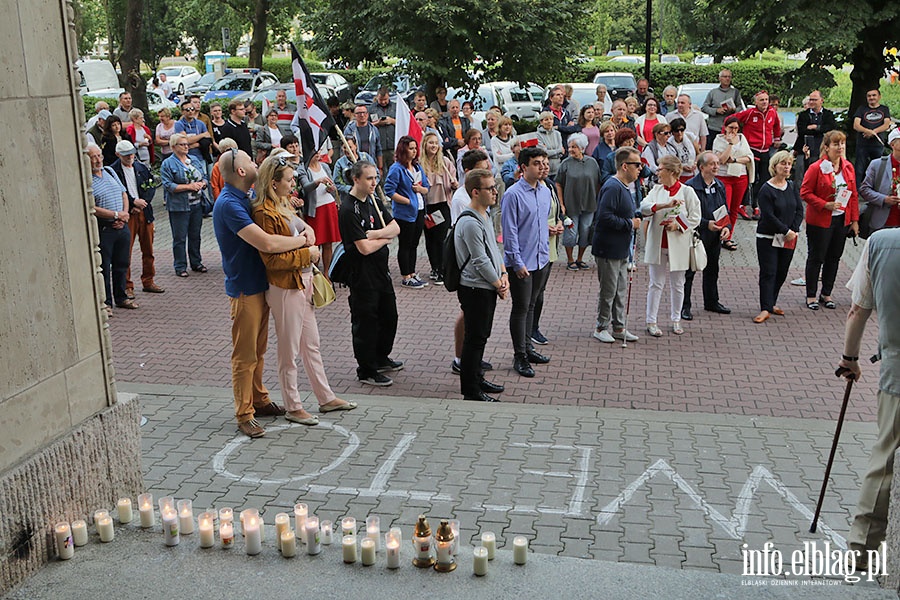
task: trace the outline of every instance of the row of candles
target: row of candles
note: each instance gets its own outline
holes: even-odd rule
[[[276,545],[284,558],[295,557],[299,541],[309,555],[319,555],[323,545],[332,545],[334,536],[333,523],[309,514],[307,504],[299,503],[294,506],[294,530],[289,513],[278,513],[275,518]],[[447,572],[455,570],[459,544],[459,520],[443,520],[434,536],[425,516],[419,515],[412,541],[415,551],[414,565],[421,568],[433,567],[436,571]],[[364,566],[375,565],[377,552],[383,548],[379,516],[369,516],[365,523],[365,534],[357,544],[357,519],[349,516],[341,519],[342,558],[345,563],[352,564],[359,558]],[[187,499],[177,501],[172,497],[162,497],[158,503],[166,546],[179,545],[181,536],[191,534],[195,531],[192,501]],[[228,507],[201,513],[197,520],[201,549],[215,546],[214,528],[217,519],[221,548],[233,548],[235,541],[233,510]],[[63,561],[74,557],[74,548],[86,545],[88,541],[87,523],[82,519],[71,523],[61,522],[54,527],[58,555]],[[257,509],[241,510],[240,521],[245,551],[249,556],[262,552],[265,524]],[[473,574],[480,576],[487,575],[488,561],[495,560],[496,538],[494,532],[482,532],[480,545],[474,549]],[[394,527],[383,535],[387,569],[400,568],[401,528]],[[101,542],[112,542],[116,533],[110,512],[102,509],[94,512],[93,520]],[[137,496],[141,528],[149,528],[156,525],[152,494],[146,493]],[[523,535],[513,538],[513,558],[516,565],[524,565],[527,559],[528,541]],[[116,510],[120,524],[130,523],[134,517],[130,498],[122,498],[117,502]]]

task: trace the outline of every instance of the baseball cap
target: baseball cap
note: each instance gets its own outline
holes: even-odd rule
[[[136,153],[136,149],[134,145],[129,140],[123,140],[117,143],[115,150],[117,155],[124,156],[130,155]]]
[[[97,114],[98,119],[105,119],[109,118],[112,114],[109,110],[104,109],[100,111]]]
[[[891,144],[894,140],[899,139],[900,139],[900,129],[895,129],[889,134],[888,139],[888,144]]]

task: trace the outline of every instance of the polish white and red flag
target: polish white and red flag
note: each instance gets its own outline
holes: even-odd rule
[[[414,115],[403,99],[399,94],[396,101],[395,132],[394,148],[396,148],[399,141],[402,136],[409,136],[416,140],[420,155],[422,154],[421,144],[423,135],[423,132],[418,122],[415,120]]]
[[[292,121],[291,128],[299,136],[304,162],[307,166],[313,155],[318,152],[324,143],[330,131],[336,124],[325,102],[316,87],[304,62],[295,46],[291,42],[293,79],[297,98],[297,111]]]

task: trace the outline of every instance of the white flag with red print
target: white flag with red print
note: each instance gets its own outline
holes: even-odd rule
[[[327,106],[312,79],[307,68],[295,46],[291,42],[293,79],[297,98],[297,111],[291,125],[292,130],[297,134],[301,143],[301,147],[305,164],[308,165],[313,155],[318,152],[324,143],[330,131],[336,124]]]
[[[423,132],[419,124],[415,119],[413,113],[399,94],[396,101],[395,130],[394,148],[396,148],[399,141],[402,136],[409,136],[416,140],[418,146],[422,154],[421,147]]]

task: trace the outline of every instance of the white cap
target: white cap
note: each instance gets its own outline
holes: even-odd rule
[[[899,139],[900,139],[900,129],[893,129],[895,130],[891,131],[888,137],[888,144],[890,145],[894,140]]]
[[[125,156],[137,153],[134,145],[129,140],[123,140],[118,142],[115,149],[116,154],[120,156]]]

